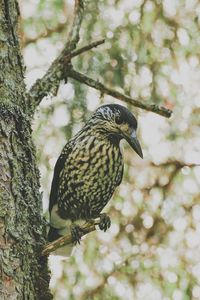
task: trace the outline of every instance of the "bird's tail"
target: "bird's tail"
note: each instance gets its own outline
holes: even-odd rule
[[[61,256],[65,257],[66,258],[70,256],[72,254],[73,246],[74,245],[70,244],[65,246],[64,246],[52,252],[52,255]],[[59,234],[59,229],[57,229],[53,227],[50,224],[50,228],[48,234],[48,241],[51,242],[52,242],[63,236],[64,235]]]
[[[61,237],[61,235],[59,235],[58,230],[50,225],[50,226],[48,234],[48,241],[51,242],[52,242],[57,239]]]

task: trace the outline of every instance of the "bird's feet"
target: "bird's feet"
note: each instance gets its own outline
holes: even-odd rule
[[[99,228],[105,232],[111,225],[111,221],[109,216],[107,214],[103,213],[101,214],[100,215],[100,219]]]
[[[80,244],[81,238],[83,234],[83,231],[80,226],[76,224],[72,224],[71,227],[71,234],[73,243],[76,245],[77,243]]]

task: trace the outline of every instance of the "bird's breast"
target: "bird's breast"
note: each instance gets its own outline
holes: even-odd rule
[[[79,211],[79,217],[82,217],[80,210],[88,211],[87,212],[88,217],[95,217],[104,207],[111,197],[117,185],[122,173],[123,167],[122,155],[118,146],[114,145],[108,141],[103,140],[99,140],[94,137],[90,137],[90,138],[83,140],[75,145],[74,149],[65,164],[64,172],[62,176],[62,189],[66,192],[62,193],[63,200],[68,198],[68,206],[73,205],[74,206],[73,211]]]
[[[76,179],[84,179],[86,186],[92,186],[95,182],[99,182],[103,183],[109,181],[115,181],[117,174],[120,170],[120,166],[122,165],[122,158],[119,147],[115,146],[108,142],[91,139],[90,143],[84,145],[79,150],[77,149],[76,161],[74,162],[74,166],[75,172],[78,178]]]

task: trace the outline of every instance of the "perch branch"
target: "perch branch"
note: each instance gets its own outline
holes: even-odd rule
[[[46,245],[42,252],[42,256],[44,256],[49,255],[49,254],[57,249],[62,247],[68,244],[74,243],[73,242],[71,234],[68,234]],[[96,230],[95,226],[99,224],[99,220],[91,220],[90,222],[83,224],[85,225],[80,226],[83,232],[82,236],[83,236],[91,232]]]
[[[67,72],[67,76],[86,84],[87,85],[96,89],[100,91],[104,94],[104,93],[107,94],[134,106],[137,107],[141,108],[145,110],[150,111],[168,118],[172,115],[172,111],[164,107],[153,104],[148,104],[134,99],[115,90],[111,89],[108,88],[101,83],[87,76],[72,69],[68,69]]]

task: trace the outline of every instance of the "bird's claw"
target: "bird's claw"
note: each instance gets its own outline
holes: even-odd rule
[[[111,226],[111,222],[110,218],[107,214],[103,213],[101,214],[100,215],[100,221],[99,226],[100,230],[103,230],[104,232]]]
[[[83,232],[80,226],[76,224],[73,224],[71,227],[71,234],[73,243],[76,245],[77,243],[80,244],[81,238],[83,234]]]

